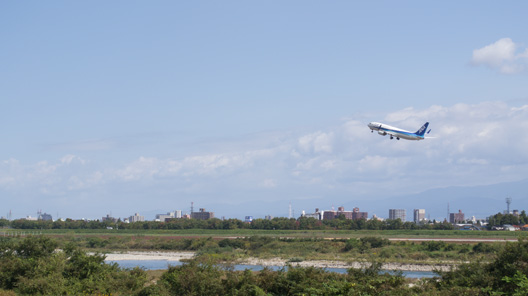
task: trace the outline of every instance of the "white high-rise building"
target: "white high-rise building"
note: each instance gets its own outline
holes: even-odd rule
[[[394,219],[399,219],[403,222],[407,221],[406,220],[406,210],[404,209],[389,209],[389,219],[396,220]]]
[[[129,218],[129,222],[131,223],[136,222],[141,222],[145,221],[144,216],[141,216],[137,213],[136,212],[134,216],[130,216]]]
[[[174,214],[175,218],[180,219],[182,218],[182,210],[175,210]]]
[[[156,221],[165,222],[168,220],[176,218],[177,219],[181,219],[182,217],[182,211],[180,210],[176,210],[172,212],[168,212],[167,214],[157,214],[156,217]]]
[[[425,220],[425,209],[414,209],[414,223],[418,224]]]

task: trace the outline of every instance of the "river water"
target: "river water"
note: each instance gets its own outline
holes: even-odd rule
[[[117,260],[113,261],[111,260],[107,260],[106,263],[117,263],[120,267],[125,268],[130,268],[139,267],[146,270],[153,270],[168,269],[169,266],[177,266],[182,265],[182,262],[177,261],[161,260]],[[438,275],[434,272],[428,271],[402,271],[403,276],[409,278],[430,278]],[[249,269],[247,270],[257,271],[262,270],[265,266],[257,265],[234,265],[234,270],[242,270]],[[325,270],[332,272],[341,273],[347,273],[347,268],[325,268]],[[273,270],[279,270],[283,267],[279,266],[269,266],[267,267]],[[381,272],[395,273],[395,271],[386,270]]]

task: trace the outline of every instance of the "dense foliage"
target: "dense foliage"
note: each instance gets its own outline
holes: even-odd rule
[[[171,268],[161,277],[156,286],[149,287],[143,291],[144,295],[408,295],[408,288],[405,279],[400,275],[380,274],[379,264],[374,264],[362,270],[351,269],[347,274],[340,274],[328,272],[322,269],[310,267],[305,268],[299,267],[288,267],[275,271],[268,269],[255,273],[249,271],[235,272],[229,268],[204,262],[199,263],[195,261],[185,265]]]
[[[417,245],[407,245],[420,249],[424,252],[442,252],[454,250],[492,254],[487,262],[475,262],[461,265],[456,270],[441,273],[439,278],[414,282],[412,286],[399,274],[391,275],[380,272],[381,263],[373,261],[362,269],[351,269],[345,274],[339,274],[312,267],[305,268],[289,266],[276,271],[265,269],[259,272],[243,271],[234,271],[232,266],[221,264],[211,251],[221,248],[236,250],[240,249],[256,251],[274,247],[278,243],[292,244],[296,248],[303,244],[305,249],[321,247],[322,240],[296,239],[277,239],[266,237],[256,237],[241,239],[227,239],[216,242],[210,239],[179,240],[182,247],[199,250],[203,255],[183,265],[171,267],[156,280],[152,281],[147,280],[147,273],[140,269],[124,270],[113,264],[105,264],[103,254],[89,255],[70,242],[62,246],[55,240],[42,236],[22,238],[1,238],[0,243],[0,295],[72,295],[305,295],[515,295],[528,295],[528,241],[506,244],[500,248],[481,243],[471,246],[466,246],[435,241]],[[331,252],[368,252],[394,246],[388,240],[374,237],[330,242],[342,248]]]
[[[508,243],[501,252],[499,252],[495,259],[489,263],[475,262],[461,265],[458,269],[449,272],[441,273],[442,280],[434,283],[436,287],[442,290],[452,289],[454,287],[476,291],[475,295],[528,295],[528,241],[521,240],[517,243]]]
[[[490,217],[488,226],[491,228],[493,226],[501,226],[506,224],[513,225],[523,225],[528,224],[528,218],[525,211],[523,209],[519,215],[507,214],[498,213]]]
[[[14,291],[18,294],[27,295],[105,295],[115,294],[128,295],[144,287],[147,279],[145,271],[137,268],[132,270],[122,270],[115,264],[105,264],[103,255],[88,255],[72,244],[65,247],[63,251],[57,251],[58,243],[50,238],[39,236],[25,238],[24,240],[4,239],[0,241],[0,295],[1,289]]]
[[[141,229],[152,230],[156,229],[169,230],[194,229],[247,229],[270,230],[398,230],[405,229],[410,230],[421,229],[450,230],[454,229],[452,224],[446,222],[426,224],[416,224],[412,222],[402,222],[400,219],[379,221],[375,219],[367,220],[363,219],[357,220],[345,219],[343,215],[336,219],[330,220],[318,220],[314,218],[310,218],[302,217],[297,219],[291,218],[256,219],[249,223],[236,219],[229,219],[223,220],[215,218],[206,220],[190,219],[175,219],[165,222],[146,221],[142,222],[126,223],[119,221],[117,223],[106,221],[90,221],[66,219],[65,221],[33,221],[21,219],[11,221],[3,220],[5,225],[17,229],[105,229],[109,227],[120,229]]]

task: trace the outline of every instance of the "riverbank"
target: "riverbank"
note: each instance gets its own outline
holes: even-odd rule
[[[148,251],[128,251],[121,253],[109,253],[105,254],[108,261],[131,260],[156,260],[177,261],[181,261],[185,259],[192,259],[196,253],[192,252],[170,252]]]
[[[240,262],[240,264],[270,266],[284,266],[287,264],[294,266],[308,267],[329,268],[342,268],[346,269],[351,268],[356,268],[356,269],[368,267],[371,263],[367,262],[352,262],[338,261],[316,260],[310,260],[298,262],[289,262],[280,258],[266,259],[251,258]],[[381,269],[386,270],[413,271],[448,271],[455,265],[451,264],[437,264],[433,265],[427,264],[421,264],[413,263],[415,264],[399,263],[383,263]]]
[[[290,263],[293,266],[328,268],[364,268],[370,264],[367,262],[349,262],[343,261],[311,260],[296,262],[292,262],[279,258],[262,259],[256,258],[248,258],[237,262],[235,264],[269,266],[285,266]],[[106,260],[110,261],[131,260],[144,260],[142,261],[153,260],[180,261],[194,258],[195,252],[183,252],[135,251],[128,251],[120,253],[106,253]],[[388,270],[413,271],[448,271],[457,264],[435,264],[401,263],[384,263],[381,269]]]

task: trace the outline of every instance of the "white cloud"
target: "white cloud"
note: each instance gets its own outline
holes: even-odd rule
[[[378,178],[387,176],[398,171],[398,168],[405,167],[408,162],[408,157],[389,157],[377,155],[367,155],[359,161],[358,171],[362,173],[374,173]]]
[[[68,165],[73,163],[76,162],[83,165],[85,164],[85,160],[77,156],[69,154],[69,155],[64,156],[61,160],[62,165],[63,164],[67,164]]]
[[[331,153],[333,148],[332,144],[334,137],[333,133],[324,133],[319,131],[315,133],[310,134],[300,137],[298,141],[298,145],[301,150],[308,153]]]
[[[324,161],[321,165],[321,167],[328,170],[332,169],[336,167],[336,164],[335,160],[326,160],[328,161]]]
[[[277,187],[277,182],[273,179],[265,179],[260,183],[260,187],[267,188],[273,188]]]
[[[500,72],[504,74],[513,74],[521,72],[526,69],[528,60],[528,49],[524,49],[524,51],[519,53],[518,49],[520,46],[512,41],[510,38],[502,38],[494,43],[473,51],[472,64],[478,66],[483,65]]]
[[[497,180],[512,181],[522,178],[528,170],[528,137],[522,132],[528,129],[528,106],[510,106],[503,102],[486,102],[478,104],[458,104],[451,106],[432,106],[424,109],[408,108],[385,115],[386,123],[410,130],[416,130],[426,121],[430,121],[431,135],[437,138],[420,141],[391,140],[370,132],[365,122],[352,118],[337,126],[321,127],[312,132],[287,131],[284,137],[261,137],[255,142],[232,145],[229,153],[212,148],[197,154],[184,154],[178,157],[138,157],[125,163],[108,163],[96,158],[88,158],[68,154],[54,161],[42,161],[26,165],[15,159],[10,159],[0,162],[0,189],[12,192],[32,192],[38,196],[69,196],[77,192],[90,196],[103,192],[112,192],[113,196],[126,200],[128,196],[142,192],[154,200],[159,196],[197,195],[215,202],[219,199],[237,202],[259,195],[273,188],[273,196],[264,198],[280,200],[285,197],[311,195],[324,196],[331,194],[344,198],[365,197],[376,195],[422,191],[430,188],[457,185],[490,184]],[[137,198],[136,203],[144,202]]]
[[[140,157],[140,158],[127,165],[125,168],[116,170],[116,174],[119,179],[126,181],[136,181],[141,179],[150,178],[159,173],[161,166],[160,162],[155,158]]]
[[[459,164],[467,164],[471,165],[475,164],[480,165],[485,165],[489,164],[489,161],[485,159],[474,159],[460,158],[458,161]]]

